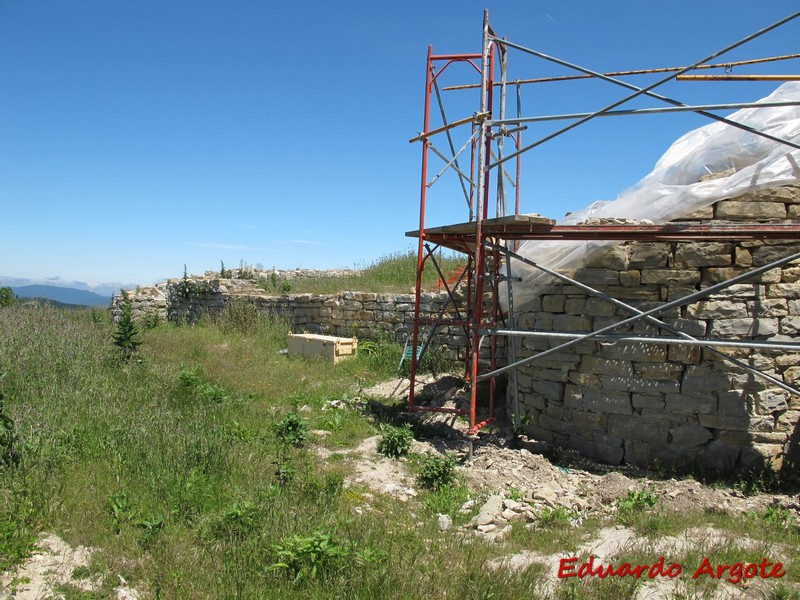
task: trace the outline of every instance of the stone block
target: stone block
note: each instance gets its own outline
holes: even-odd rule
[[[576,427],[582,431],[586,429],[605,431],[607,426],[608,416],[605,414],[589,412],[581,410],[574,410],[571,414],[571,422]]]
[[[794,254],[800,253],[800,244],[787,244],[772,243],[752,249],[753,262],[753,266],[758,267],[780,260]],[[788,266],[798,266],[798,260],[785,264],[784,269]]]
[[[546,295],[542,297],[542,307],[543,311],[553,313],[563,313],[565,308],[566,296],[562,295]]]
[[[701,278],[701,272],[697,270],[659,269],[650,269],[641,271],[641,284],[667,284],[671,283],[688,284],[695,284],[700,282]]]
[[[620,464],[624,452],[622,447],[613,447],[587,440],[577,436],[571,436],[567,445],[574,450],[586,456],[592,457],[609,464]]]
[[[789,406],[787,401],[789,393],[779,388],[772,388],[774,389],[763,390],[753,394],[755,403],[756,412],[761,415],[768,415],[776,412],[789,410]]]
[[[685,450],[679,447],[671,445],[659,443],[657,444],[639,440],[626,440],[624,445],[625,449],[624,460],[625,463],[646,467],[654,467],[660,464],[673,465],[680,461],[685,454]]]
[[[665,362],[667,354],[665,347],[647,343],[602,343],[602,354],[610,359],[629,360],[643,362]]]
[[[786,283],[797,283],[800,279],[800,267],[796,266],[784,266],[782,269],[782,273],[781,282]]]
[[[711,335],[720,337],[733,336],[743,336],[748,337],[777,335],[779,331],[779,321],[775,318],[763,318],[759,319],[749,318],[732,318],[715,320],[711,322]]]
[[[800,333],[800,316],[787,316],[780,319],[780,333],[784,335],[794,336]]]
[[[761,298],[756,300],[747,301],[746,306],[748,316],[757,318],[772,317],[781,317],[788,315],[788,303],[786,299],[780,298],[766,299],[768,298]]]
[[[702,463],[707,467],[717,472],[729,472],[733,470],[739,457],[740,452],[740,448],[736,446],[732,446],[718,440],[713,440],[706,445],[704,452],[700,455]]]
[[[753,264],[753,259],[752,254],[750,250],[739,246],[737,246],[734,252],[734,265],[740,267],[751,267]]]
[[[571,315],[581,315],[586,314],[585,308],[586,308],[586,298],[567,298],[565,302],[564,308],[564,312],[565,312]]]
[[[663,394],[655,394],[633,393],[631,396],[632,400],[632,404],[635,409],[644,409],[663,410],[665,407],[665,400]]]
[[[633,366],[631,361],[609,359],[591,356],[583,356],[581,363],[581,370],[585,373],[626,377],[632,377],[634,373]]]
[[[568,375],[568,380],[576,386],[584,388],[590,388],[599,389],[601,383],[599,377],[595,374],[577,370],[571,370]]]
[[[766,296],[772,298],[777,298],[796,299],[800,298],[800,285],[792,283],[774,283],[766,286]]]
[[[717,399],[709,389],[708,395],[702,396],[691,396],[683,394],[666,394],[665,399],[665,411],[675,413],[687,415],[716,413],[717,407]]]
[[[724,242],[692,242],[677,244],[675,252],[675,264],[687,267],[720,266],[727,266],[732,264],[732,244]]]
[[[783,202],[775,202],[731,200],[723,200],[715,204],[715,218],[723,220],[733,220],[760,221],[774,219],[785,219],[787,214],[786,207]]]
[[[630,381],[628,389],[633,392],[652,394],[659,393],[679,393],[681,385],[679,381],[670,381],[647,379],[637,377]]]
[[[684,447],[692,447],[704,444],[713,437],[712,433],[707,429],[699,425],[690,424],[686,424],[675,428],[670,428],[670,434],[672,439],[672,443]]]
[[[604,269],[582,268],[577,271],[574,278],[582,283],[590,286],[601,285],[619,285],[619,271],[611,269]]]
[[[589,298],[584,301],[584,304],[582,310],[585,315],[589,316],[606,317],[610,317],[614,315],[615,309],[613,305],[606,301],[598,298]]]
[[[593,412],[623,415],[631,415],[633,411],[631,403],[630,395],[626,393],[618,393],[612,394],[594,391],[595,390],[585,390],[583,394],[582,403],[582,408]]]
[[[736,318],[744,318],[748,315],[746,302],[727,299],[723,300],[714,300],[701,300],[691,305],[687,306],[687,316],[697,319],[713,319]]]
[[[641,279],[641,272],[638,270],[629,270],[627,271],[621,271],[619,274],[619,282],[621,286],[626,287],[636,287],[640,285]]]
[[[671,250],[670,244],[661,242],[637,242],[630,245],[630,252],[629,267],[634,268],[655,269],[667,267],[670,256]]]
[[[609,248],[597,256],[591,259],[588,265],[594,268],[608,269],[616,271],[620,271],[627,268],[628,258],[628,250],[627,246],[620,244],[610,245]]]
[[[720,429],[745,432],[749,430],[750,419],[747,414],[732,415],[728,416],[723,416],[712,414],[703,414],[698,417],[699,424],[710,429]]]
[[[601,390],[606,393],[629,392],[633,381],[630,377],[613,376],[600,375],[601,385]]]
[[[633,365],[637,378],[667,381],[679,381],[684,371],[684,365],[671,363],[637,363]]]
[[[687,334],[694,337],[701,337],[706,335],[707,327],[707,322],[704,320],[684,318],[677,319],[664,319],[665,323],[677,331]]]
[[[636,440],[647,441],[653,443],[666,443],[669,430],[669,422],[659,419],[651,419],[638,416],[610,415],[608,419],[608,434],[627,440]]]
[[[747,269],[736,267],[710,267],[703,269],[703,282],[714,284],[726,281],[747,272]],[[770,283],[778,283],[781,281],[782,273],[780,266],[772,269],[750,278],[749,282]]]
[[[534,381],[532,385],[532,391],[550,401],[563,401],[564,393],[564,383],[544,380]]]

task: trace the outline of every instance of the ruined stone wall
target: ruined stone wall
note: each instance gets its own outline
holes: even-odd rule
[[[538,439],[550,441],[613,464],[625,463],[643,465],[659,463],[684,469],[700,466],[721,471],[742,470],[780,464],[787,453],[795,452],[800,399],[769,382],[748,373],[704,348],[585,340],[574,346],[521,367],[518,377],[521,411],[527,415],[527,432]],[[795,252],[800,251],[800,240],[724,243],[675,243],[635,242],[623,243],[581,268],[574,278],[641,310],[647,310]],[[673,327],[697,337],[773,340],[796,340],[800,322],[800,266],[797,262],[767,271],[747,283],[738,284],[688,306],[677,307],[656,316]],[[552,283],[532,302],[518,311],[519,328],[541,331],[591,332],[632,315],[573,286]],[[684,220],[699,222],[779,222],[800,217],[800,186],[789,186],[731,200],[724,200]],[[800,384],[800,355],[776,351],[734,350],[726,348],[722,351],[793,386]],[[520,358],[556,345],[556,341],[526,337],[518,341]],[[659,333],[653,325],[641,322],[613,332],[648,336]]]
[[[246,302],[268,314],[287,318],[291,323],[292,331],[296,333],[314,333],[374,339],[379,332],[384,332],[402,344],[412,334],[415,296],[411,294],[372,293],[348,291],[335,294],[305,294],[271,295],[266,293],[251,280],[225,279],[209,279],[192,277],[129,291],[134,319],[140,322],[151,321],[195,322],[203,316],[223,314],[231,302]],[[456,358],[461,357],[465,344],[463,333],[445,327],[436,332],[435,343]],[[446,293],[424,293],[421,298],[421,315],[430,317],[438,315],[447,302]],[[112,315],[118,317],[121,297],[115,296],[112,302]]]

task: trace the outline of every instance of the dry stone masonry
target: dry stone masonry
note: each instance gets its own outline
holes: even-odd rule
[[[800,398],[739,368],[706,349],[681,345],[584,340],[575,346],[526,365],[518,375],[518,388],[530,435],[538,439],[556,443],[612,464],[665,465],[684,469],[702,467],[720,471],[741,471],[771,466],[777,469],[788,455],[796,454]],[[582,267],[574,278],[641,310],[648,310],[799,251],[800,239],[730,243],[710,242],[675,243],[635,242],[620,244]],[[800,265],[796,262],[764,272],[750,282],[738,284],[688,306],[677,307],[656,316],[678,330],[697,337],[784,341],[795,340],[800,326]],[[518,321],[521,329],[545,331],[590,332],[630,317],[631,313],[591,296],[573,286],[553,283],[519,312]],[[800,217],[800,186],[788,186],[720,202],[683,220],[701,222],[783,222]],[[800,384],[800,355],[780,351],[725,348],[724,352],[792,386]],[[526,337],[519,342],[521,358],[556,345],[554,340]],[[613,333],[659,335],[657,327],[641,321]]]
[[[788,459],[798,461],[800,398],[739,368],[707,349],[682,345],[587,340],[520,368],[517,387],[529,436],[569,448],[609,463],[648,466],[658,463],[681,470],[699,467],[723,472],[781,466]],[[211,272],[206,276],[175,280],[130,292],[135,318],[194,321],[202,315],[223,312],[232,302],[246,301],[271,314],[286,316],[293,331],[370,338],[381,329],[403,343],[413,329],[414,295],[353,292],[323,295],[270,295],[249,279],[219,279]],[[619,244],[581,268],[574,278],[643,311],[669,302],[800,250],[800,240],[670,243],[632,242]],[[796,340],[800,325],[800,263],[790,263],[691,304],[656,315],[674,328],[696,337],[762,340]],[[516,306],[518,328],[540,332],[590,332],[630,317],[629,313],[574,287],[553,282],[525,307]],[[699,223],[800,222],[800,186],[787,186],[719,202],[681,220]],[[800,355],[780,351],[725,348],[723,352],[790,385],[800,387]],[[526,337],[519,340],[518,356],[522,359],[557,343],[545,338]],[[463,332],[442,330],[437,341],[454,354],[464,353]],[[422,296],[422,315],[437,315],[448,301],[445,294],[427,293]],[[615,332],[651,336],[659,333],[653,326],[643,321]],[[279,283],[289,276],[265,273]],[[116,297],[113,310],[120,310]]]

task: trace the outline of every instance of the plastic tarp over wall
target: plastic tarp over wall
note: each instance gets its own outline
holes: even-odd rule
[[[684,135],[672,145],[656,164],[654,170],[634,186],[624,191],[613,201],[600,201],[568,215],[558,224],[569,225],[608,219],[622,219],[659,224],[683,217],[723,199],[733,198],[749,192],[800,182],[800,151],[724,123],[715,122]],[[568,274],[573,273],[593,256],[615,242],[593,241],[547,241],[529,240],[520,245],[519,254],[539,264]],[[800,142],[800,106],[742,109],[727,118],[796,144]],[[552,281],[552,277],[537,269],[512,260],[513,274],[522,278],[522,283],[514,286],[515,303],[523,304],[537,294],[537,287]],[[800,102],[800,82],[788,82],[759,102]],[[716,178],[700,179],[713,174],[721,174]]]

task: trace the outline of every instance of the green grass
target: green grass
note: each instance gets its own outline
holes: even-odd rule
[[[561,514],[528,530],[516,523],[505,545],[489,545],[438,530],[437,513],[447,513],[463,521],[458,509],[471,492],[458,480],[446,485],[443,464],[429,472],[435,488],[406,503],[342,484],[350,466],[342,454],[322,461],[314,452],[314,443],[333,449],[351,447],[379,431],[379,422],[392,422],[390,405],[385,415],[360,409],[354,398],[359,388],[393,375],[399,348],[390,340],[379,340],[371,351],[337,365],[280,354],[288,329],[283,321],[243,312],[195,326],[158,325],[142,333],[142,343],[132,358],[124,361],[112,341],[112,323],[89,311],[11,306],[0,308],[0,391],[17,440],[18,461],[0,467],[0,566],[4,570],[25,558],[39,533],[53,530],[72,544],[98,548],[90,565],[91,576],[102,581],[99,591],[88,595],[69,583],[61,592],[68,597],[111,597],[119,575],[149,598],[453,598],[540,598],[544,575],[537,565],[518,573],[490,572],[486,561],[526,548],[558,553],[575,550],[599,523],[565,526]],[[700,516],[720,528],[750,534],[773,547],[800,548],[796,528],[787,528],[783,512],[776,509],[738,520],[718,515]],[[632,523],[654,537],[680,529],[680,524],[643,509]],[[615,597],[618,588],[582,586],[561,592],[562,597]],[[342,400],[351,408],[322,410],[329,400]],[[800,581],[795,565],[782,583],[788,586]],[[369,511],[353,512],[368,503]]]
[[[278,278],[263,278],[259,284],[269,293],[298,293],[329,294],[347,290],[380,293],[413,293],[416,283],[417,255],[416,249],[385,256],[366,266],[359,265],[355,274],[339,277],[325,277],[285,280]],[[446,254],[442,255],[437,254],[436,259],[445,277],[450,279],[454,272],[460,272],[465,264],[461,255]],[[422,283],[424,289],[445,289],[439,283],[439,277],[430,259],[425,264]]]

